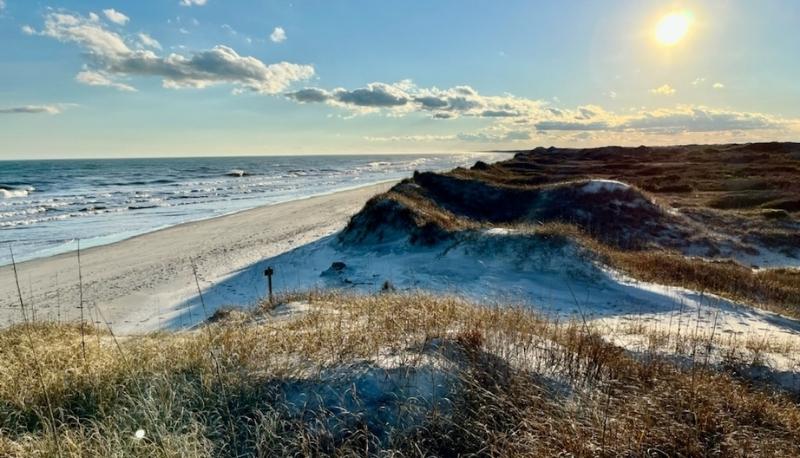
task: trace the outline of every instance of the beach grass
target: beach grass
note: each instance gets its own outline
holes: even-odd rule
[[[280,297],[275,307],[265,303],[251,311],[221,311],[204,327],[188,332],[117,338],[102,329],[86,327],[86,357],[82,358],[80,326],[41,323],[15,326],[0,332],[0,456],[18,456],[520,456],[797,456],[800,452],[800,407],[796,395],[743,376],[753,362],[732,351],[713,363],[703,356],[708,347],[722,345],[721,337],[693,335],[667,336],[670,353],[657,346],[632,354],[608,342],[601,330],[584,321],[555,321],[513,304],[475,305],[453,297],[410,294],[353,295],[329,290]],[[47,413],[48,398],[54,415]]]

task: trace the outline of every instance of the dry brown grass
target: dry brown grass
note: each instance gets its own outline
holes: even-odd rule
[[[647,250],[627,251],[599,242],[576,227],[568,224],[553,223],[539,226],[515,226],[520,230],[542,235],[562,238],[575,241],[597,256],[601,262],[639,280],[671,286],[677,286],[702,292],[715,294],[736,301],[743,302],[755,307],[764,308],[800,318],[800,271],[791,269],[778,269],[754,270],[733,261],[711,261],[699,258],[689,258],[678,253],[664,250]]]
[[[353,216],[343,232],[343,239],[355,242],[379,241],[396,236],[396,231],[401,231],[404,236],[409,236],[413,243],[430,244],[439,242],[449,237],[455,232],[478,227],[477,223],[460,217],[437,205],[431,200],[415,192],[412,185],[408,183],[401,183],[401,189],[406,192],[391,191],[374,197],[368,201],[361,212]]]
[[[754,271],[733,261],[717,262],[694,258],[687,258],[674,252],[654,251],[628,252],[610,249],[597,250],[609,265],[640,280],[673,286],[678,286],[701,292],[711,293],[757,307],[771,310],[795,317],[800,317],[800,271],[787,271],[780,273],[769,270],[763,271]]]
[[[286,298],[307,304],[308,310],[287,319],[271,319],[266,310],[223,315],[210,329],[211,341],[200,331],[125,339],[118,350],[109,335],[95,332],[87,337],[86,363],[80,357],[80,333],[76,327],[39,324],[30,328],[45,372],[44,385],[55,407],[56,424],[47,426],[42,389],[36,379],[22,326],[0,332],[0,456],[54,455],[56,449],[45,428],[54,425],[62,449],[70,456],[241,456],[309,455],[450,456],[796,456],[800,451],[800,406],[787,395],[752,386],[702,364],[677,365],[655,353],[633,356],[604,341],[596,330],[582,323],[555,323],[518,307],[482,308],[448,297],[387,294],[354,297],[326,291]],[[382,369],[389,358],[406,374],[415,374],[431,364],[456,382],[426,402],[401,396],[380,400],[403,414],[389,428],[370,421],[375,412],[357,410],[358,402],[346,403],[346,409],[323,403],[296,410],[288,403],[296,389],[327,398],[326,383],[340,401],[359,399],[368,406],[369,395],[359,395],[358,367],[378,368],[389,377],[398,377],[392,369]],[[224,419],[226,409],[234,414],[234,432]],[[222,378],[218,378],[210,349],[220,363]],[[331,370],[344,380],[342,384],[330,382]],[[132,437],[139,427],[147,432],[143,440]]]
[[[800,225],[800,143],[759,143],[758,144],[690,145],[626,148],[613,146],[587,149],[539,148],[529,151],[519,151],[512,159],[489,165],[481,164],[470,169],[457,169],[443,175],[464,180],[471,180],[494,186],[505,186],[517,189],[531,189],[539,186],[591,178],[619,180],[651,193],[664,207],[677,209],[697,226],[730,238],[740,237],[776,250],[800,255],[797,250]]]
[[[800,192],[795,175],[800,171],[799,144],[754,144],[643,148],[601,148],[582,150],[541,149],[517,154],[513,159],[492,165],[478,164],[470,170],[460,169],[444,174],[419,173],[384,195],[374,198],[346,229],[345,233],[380,234],[387,229],[408,235],[413,243],[434,243],[455,237],[457,233],[495,225],[518,226],[541,226],[534,231],[572,238],[594,253],[600,261],[637,279],[712,293],[800,318],[800,271],[756,270],[722,258],[711,261],[683,256],[680,250],[705,251],[707,257],[719,256],[721,249],[754,255],[764,248],[790,256],[800,255],[800,225],[792,208],[783,206]],[[602,198],[566,190],[554,193],[554,201],[540,198],[540,193],[577,179],[588,178],[619,179],[642,188]],[[646,200],[656,205],[618,207],[604,200]],[[670,208],[681,208],[679,217]],[[398,219],[407,221],[396,225]]]

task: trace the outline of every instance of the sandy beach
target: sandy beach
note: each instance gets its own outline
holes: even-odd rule
[[[340,230],[351,215],[359,210],[370,197],[389,188],[392,183],[384,183],[341,192],[257,208],[221,217],[184,224],[153,232],[112,244],[83,250],[81,256],[84,311],[87,320],[104,327],[107,321],[117,334],[134,334],[154,331],[166,327],[187,326],[202,319],[199,308],[191,315],[186,316],[186,305],[198,296],[191,264],[196,263],[200,284],[203,289],[229,276],[253,266],[260,261],[287,251]],[[29,320],[76,321],[81,315],[77,252],[71,252],[46,258],[31,260],[17,265],[19,280]],[[0,267],[0,323],[5,326],[23,320],[12,266]],[[264,284],[249,285],[249,290],[236,292],[239,297],[253,300],[263,294]]]

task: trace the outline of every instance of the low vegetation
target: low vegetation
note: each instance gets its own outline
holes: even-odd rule
[[[351,221],[341,237],[345,243],[379,242],[394,237],[408,237],[412,243],[427,244],[452,241],[487,228],[503,227],[533,234],[560,237],[582,245],[600,262],[640,280],[715,294],[800,318],[800,270],[769,268],[769,256],[800,257],[800,209],[792,205],[800,194],[796,174],[800,169],[800,144],[766,143],[762,144],[624,148],[610,147],[578,150],[550,148],[518,152],[512,159],[490,165],[479,162],[470,169],[459,168],[447,173],[419,173],[372,200]],[[765,259],[768,268],[754,269],[746,259]],[[587,187],[610,185],[601,192],[587,192]]]
[[[640,280],[665,285],[682,287],[701,292],[714,294],[757,307],[771,310],[800,319],[800,270],[779,268],[773,269],[753,270],[731,260],[711,260],[694,257],[687,257],[675,251],[661,250],[622,250],[600,242],[584,233],[574,226],[556,223],[519,229],[530,233],[576,241],[597,257],[602,263]]]
[[[277,455],[386,456],[797,456],[800,452],[800,405],[793,395],[741,379],[737,364],[750,364],[736,358],[713,365],[703,353],[715,337],[671,336],[685,345],[680,361],[655,350],[630,354],[606,341],[596,328],[582,322],[553,322],[510,304],[499,307],[478,307],[454,298],[411,294],[345,295],[326,291],[283,298],[277,308],[265,307],[248,312],[219,313],[212,322],[192,332],[116,339],[105,331],[87,328],[84,359],[79,327],[53,324],[22,325],[0,332],[0,456],[273,456]]]

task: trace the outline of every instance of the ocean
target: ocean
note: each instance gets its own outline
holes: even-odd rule
[[[75,250],[79,239],[81,248],[107,244],[170,226],[232,213],[267,204],[283,202],[410,176],[415,171],[435,171],[470,165],[477,160],[494,161],[508,156],[501,153],[463,153],[434,155],[356,155],[127,159],[0,161],[0,265],[10,264],[11,260],[8,245],[12,246],[17,262]]]

